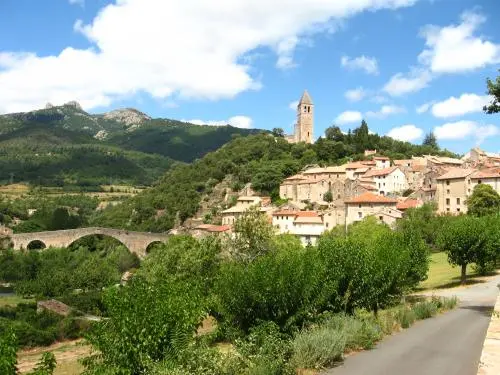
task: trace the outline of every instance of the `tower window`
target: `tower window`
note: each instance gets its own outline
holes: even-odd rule
[[[307,106],[304,106],[304,113],[308,112],[307,111]]]
[[[310,106],[308,106],[308,109],[307,111],[309,114],[310,110]]]

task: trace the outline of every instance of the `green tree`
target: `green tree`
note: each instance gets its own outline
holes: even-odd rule
[[[484,264],[493,258],[491,251],[491,242],[489,242],[488,229],[486,226],[486,221],[476,217],[463,215],[455,218],[448,223],[442,230],[438,238],[438,244],[447,254],[450,263],[461,267],[461,284],[466,284],[466,270],[468,264],[475,263],[480,263]]]
[[[328,202],[332,202],[333,200],[333,196],[331,191],[329,189],[324,195],[323,197],[324,201]]]
[[[206,309],[202,306],[200,292],[189,283],[164,282],[150,283],[139,277],[131,280],[128,285],[121,289],[110,289],[106,294],[104,299],[108,314],[108,319],[98,322],[88,336],[88,340],[95,351],[93,355],[84,360],[85,374],[112,374],[135,375],[150,373],[155,363],[164,362],[176,363],[179,357],[192,341],[196,328],[206,314]]]
[[[16,375],[17,353],[16,338],[13,332],[9,330],[3,330],[0,334],[0,373],[7,375]]]
[[[486,184],[479,184],[475,186],[475,187],[471,196],[467,200],[468,214],[475,216],[483,216],[493,214],[500,214],[500,196],[490,185]]]
[[[325,130],[325,133],[326,139],[338,142],[340,142],[344,141],[344,134],[341,129],[337,126],[331,126]]]
[[[28,375],[52,375],[55,369],[57,364],[56,359],[53,353],[51,352],[47,352],[42,355],[42,356],[41,360],[36,365],[35,369],[28,373]]]
[[[266,215],[261,212],[259,207],[253,206],[246,211],[234,224],[234,237],[230,242],[230,251],[235,259],[248,263],[270,251],[274,234],[274,230],[272,226],[269,222]]]
[[[285,135],[284,130],[281,128],[273,128],[272,131],[272,135],[275,137],[279,137],[283,138]]]
[[[432,131],[425,135],[422,145],[423,144],[424,146],[428,146],[433,148],[434,149],[438,150],[439,148],[435,134]]]
[[[483,109],[487,114],[500,113],[500,76],[497,76],[495,81],[493,81],[489,78],[487,78],[487,86],[488,94],[492,96],[492,100],[489,105],[484,105]]]

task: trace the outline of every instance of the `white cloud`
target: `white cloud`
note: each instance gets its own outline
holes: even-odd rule
[[[241,0],[229,2],[225,0],[206,1],[202,0],[181,1],[171,0],[120,0],[104,6],[90,23],[76,22],[73,28],[89,39],[91,46],[87,49],[65,48],[58,54],[40,57],[34,54],[3,53],[10,56],[9,65],[0,70],[0,112],[21,111],[43,106],[47,102],[57,104],[76,99],[86,109],[106,106],[119,99],[134,97],[139,92],[164,101],[174,94],[178,99],[195,98],[210,100],[232,98],[239,93],[261,87],[260,75],[244,57],[257,50],[276,53],[278,67],[293,67],[293,55],[297,44],[315,34],[334,31],[333,25],[362,12],[398,8],[412,5],[418,0],[376,0],[312,1],[305,4],[299,0]]]
[[[362,100],[368,93],[364,88],[360,87],[346,91],[344,95],[349,101],[354,102]]]
[[[460,140],[472,137],[476,138],[476,144],[480,144],[488,137],[500,135],[500,130],[497,126],[489,124],[485,125],[480,124],[474,121],[461,120],[456,122],[448,123],[435,127],[434,133],[438,140]]]
[[[407,111],[404,107],[392,105],[383,105],[379,111],[370,111],[365,114],[369,117],[384,118],[388,116],[396,114],[404,113]]]
[[[457,98],[453,96],[443,101],[436,103],[432,106],[432,113],[435,117],[442,118],[446,118],[465,115],[465,114],[477,112],[481,112],[484,106],[490,102],[491,98],[489,95],[482,96],[466,93]]]
[[[242,128],[247,128],[247,129],[252,127],[252,122],[253,122],[251,118],[246,116],[234,116],[226,120],[212,120],[206,121],[198,119],[186,120],[181,121],[191,123],[197,125],[220,126],[231,125],[235,127]]]
[[[299,102],[297,99],[296,101],[292,101],[289,105],[288,107],[292,110],[295,111],[297,111],[297,107],[299,103]]]
[[[388,100],[385,96],[381,95],[376,95],[370,100],[373,102],[378,104],[382,104],[388,102]]]
[[[378,64],[376,59],[372,57],[367,57],[363,55],[352,59],[347,56],[343,56],[341,59],[341,66],[353,70],[357,69],[364,70],[368,74],[376,75],[379,73],[378,68]]]
[[[409,93],[418,91],[428,86],[432,78],[431,74],[425,70],[421,70],[415,69],[407,75],[401,74],[403,73],[398,73],[392,76],[388,83],[384,86],[383,90],[392,96],[400,96]]]
[[[435,73],[453,73],[469,71],[500,62],[500,44],[495,44],[489,41],[483,36],[479,36],[475,35],[478,27],[485,21],[485,17],[475,12],[464,12],[461,16],[461,23],[457,25],[451,25],[443,27],[428,25],[421,30],[421,34],[425,39],[426,48],[419,56],[419,61],[423,64],[429,66],[430,70]]]
[[[335,119],[335,123],[341,125],[352,123],[354,123],[361,122],[362,118],[362,114],[358,111],[346,111],[342,113]]]
[[[85,0],[69,0],[69,4],[74,5],[78,5],[82,7],[84,7],[85,3]]]
[[[419,114],[426,113],[431,107],[435,102],[436,101],[430,101],[432,102],[428,102],[421,105],[416,108],[416,112]]]
[[[390,137],[402,141],[412,142],[422,137],[425,132],[421,129],[412,124],[408,124],[402,126],[391,129],[386,135]]]

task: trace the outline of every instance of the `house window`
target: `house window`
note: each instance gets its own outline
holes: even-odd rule
[[[379,216],[379,220],[382,221],[383,221],[383,216]]]
[[[327,229],[329,227],[329,223],[327,221],[326,226]]]
[[[361,208],[361,204],[359,204],[359,208]]]
[[[460,198],[456,198],[457,205],[460,205]]]
[[[446,211],[449,212],[450,212],[450,208],[447,208]]]
[[[446,185],[450,185],[450,181],[448,179],[446,182]]]
[[[450,194],[450,189],[447,189],[447,194]]]
[[[480,180],[478,180],[478,184],[481,184],[483,182]]]
[[[460,212],[460,208],[457,208],[457,212]]]
[[[362,218],[362,212],[358,212],[358,218]]]
[[[448,198],[446,198],[446,205],[450,205],[450,199]]]

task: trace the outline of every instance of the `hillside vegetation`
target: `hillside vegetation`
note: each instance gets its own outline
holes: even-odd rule
[[[12,182],[21,182],[45,186],[73,186],[96,189],[98,185],[112,183],[117,184],[150,185],[169,169],[175,161],[188,162],[203,156],[207,152],[214,150],[230,140],[234,134],[246,135],[256,131],[236,128],[230,126],[220,127],[200,126],[167,119],[152,119],[141,112],[131,109],[119,110],[100,115],[91,115],[82,110],[76,102],[25,113],[8,114],[0,116],[0,185]]]
[[[319,139],[314,145],[304,144],[290,144],[283,138],[265,134],[254,135],[246,137],[237,137],[219,149],[188,165],[176,165],[157,182],[155,186],[120,205],[103,210],[95,220],[98,225],[150,231],[164,231],[172,228],[176,222],[182,222],[196,213],[203,195],[212,190],[214,186],[228,175],[232,176],[234,190],[240,189],[245,184],[251,182],[254,189],[275,199],[278,198],[279,185],[285,177],[295,174],[305,166],[311,164],[341,164],[349,159],[356,160],[363,159],[364,149],[377,149],[379,153],[394,158],[406,158],[429,153],[453,156],[450,152],[440,150],[437,145],[416,145],[369,133],[367,124],[363,122],[360,127],[344,135],[339,128],[329,128],[326,133],[328,137]]]

